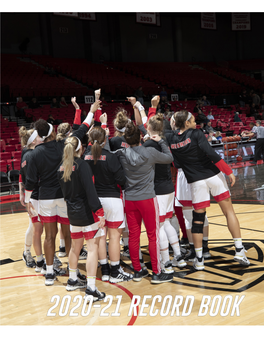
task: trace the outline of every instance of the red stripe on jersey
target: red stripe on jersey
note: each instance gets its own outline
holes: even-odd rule
[[[81,125],[81,109],[76,109],[75,114],[74,120],[73,124]]]
[[[118,189],[119,187],[120,193],[120,197],[123,201],[123,192],[121,186],[117,184]]]
[[[166,219],[168,219],[172,218],[173,214],[173,211],[169,212],[167,212],[166,215]]]
[[[38,216],[35,216],[31,218],[33,224],[39,222],[40,222],[40,221]]]
[[[119,228],[119,227],[123,222],[124,221],[115,222],[107,221],[107,219],[105,225],[109,228],[117,228],[115,229]]]
[[[149,108],[148,114],[147,121],[144,125],[145,128],[147,128],[147,123],[151,117],[152,119],[153,115],[154,117],[156,113],[156,108]]]
[[[61,224],[70,225],[69,219],[67,218],[61,217],[57,215],[57,222],[59,222]]]
[[[164,216],[159,216],[159,220],[161,224],[162,223],[165,221],[166,217],[166,215],[162,215]]]
[[[90,127],[88,123],[84,122],[82,124],[86,125],[88,128]]]
[[[57,222],[57,215],[53,216],[45,216],[39,215],[40,218],[42,223],[48,223]]]
[[[98,231],[99,230],[93,230],[95,231],[84,232],[83,235],[84,233],[85,240],[92,239],[93,239],[96,234]]]
[[[185,207],[192,206],[192,201],[190,200],[177,200]]]
[[[22,180],[22,176],[23,175],[19,174],[19,183],[20,183],[24,182]]]
[[[84,237],[84,233],[81,231],[79,232],[71,232],[71,239],[80,239]]]
[[[210,207],[210,200],[206,201],[198,203],[193,203],[193,206],[195,210],[201,209],[203,208]]]
[[[104,213],[103,208],[101,208],[95,212],[95,215],[98,217],[103,217],[104,215]]]
[[[92,213],[94,220],[94,222],[99,222],[100,220],[99,219],[93,211]]]
[[[215,164],[218,168],[221,171],[227,175],[228,175],[232,174],[232,170],[226,163],[222,158],[219,162],[215,163]]]
[[[214,199],[218,202],[219,202],[226,199],[230,197],[230,195],[229,191],[227,191],[219,195],[215,196],[214,195]]]

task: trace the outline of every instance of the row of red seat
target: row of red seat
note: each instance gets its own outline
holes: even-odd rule
[[[0,160],[0,172],[2,172],[6,173],[11,170],[20,170],[20,166],[21,160],[19,159],[11,159],[7,160]]]

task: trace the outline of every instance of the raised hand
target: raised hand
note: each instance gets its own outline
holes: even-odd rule
[[[101,115],[100,118],[101,124],[106,124],[107,122],[107,114],[105,113]]]
[[[72,97],[71,100],[72,103],[76,110],[80,109],[80,108],[76,101],[76,97]]]
[[[151,99],[151,102],[152,108],[157,108],[158,105],[160,100],[160,96],[157,95],[155,96]]]
[[[136,102],[136,98],[134,97],[127,97],[128,101],[134,106]]]
[[[95,99],[96,101],[99,100],[101,93],[101,89],[96,90],[94,91],[95,95]]]
[[[95,113],[100,107],[101,100],[100,102],[100,100],[96,100],[91,106],[90,108],[90,112]]]

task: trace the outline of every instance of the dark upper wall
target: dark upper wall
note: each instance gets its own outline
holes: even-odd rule
[[[70,17],[58,16],[48,13],[1,13],[2,37],[1,53],[20,53],[19,46],[27,36],[30,40],[28,47],[28,53],[50,55],[57,57],[65,57],[84,58],[96,62],[103,60],[131,62],[164,62],[181,61],[185,62],[264,58],[264,50],[260,48],[262,42],[264,13],[251,13],[251,31],[243,31],[235,32],[231,30],[231,13],[216,13],[217,30],[201,30],[200,13],[161,13],[161,27],[136,23],[135,13],[97,13],[97,21],[78,20]],[[67,28],[68,33],[60,33],[60,27]],[[156,39],[150,39],[151,34],[156,35]]]
[[[42,50],[41,37],[40,32],[39,17],[37,13],[1,13],[1,53],[21,53],[19,49],[19,45],[23,42],[25,38],[29,38],[30,42],[28,43],[28,47],[27,52],[34,54],[41,54]]]

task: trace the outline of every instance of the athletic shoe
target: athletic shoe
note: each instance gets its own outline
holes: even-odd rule
[[[188,262],[193,262],[196,257],[196,255],[195,251],[191,250],[188,250],[188,251],[184,257],[184,259]]]
[[[207,247],[203,247],[203,254],[202,254],[204,259],[208,259],[212,257],[209,251],[209,248]]]
[[[184,246],[183,248],[180,244],[180,250],[182,255],[186,255],[188,251]]]
[[[68,254],[66,254],[66,251],[65,247],[61,247],[60,245],[59,250],[58,256],[60,257],[64,257]]]
[[[151,282],[153,284],[158,284],[172,281],[173,279],[173,274],[169,274],[161,272],[160,274],[157,274],[153,272]]]
[[[133,279],[133,275],[124,271],[122,267],[119,267],[119,268],[115,274],[111,273],[109,281],[111,283],[116,283],[125,281],[129,281]]]
[[[78,268],[77,269],[77,277],[79,281],[84,283],[86,285],[87,284],[87,280],[85,275],[81,274]]]
[[[46,286],[50,286],[53,285],[55,280],[56,280],[56,276],[55,272],[52,274],[46,274],[45,277],[45,284]]]
[[[25,252],[24,250],[22,257],[25,262],[27,267],[30,268],[34,268],[36,267],[36,263],[31,254],[31,252]]]
[[[193,269],[200,270],[204,270],[205,266],[204,268],[204,259],[202,258],[198,259],[197,256],[194,261],[193,267],[195,268]]]
[[[53,269],[54,273],[58,276],[62,276],[66,274],[66,270],[64,269],[53,267]],[[41,271],[41,273],[45,275],[46,273],[47,275],[46,265],[45,261],[44,263]]]
[[[148,272],[147,270],[143,270],[143,269],[139,271],[134,271],[133,280],[134,281],[138,282],[142,280],[142,278],[147,277],[149,273]]]
[[[106,296],[104,292],[100,292],[96,287],[94,291],[93,292],[89,286],[85,291],[85,294],[84,299],[86,299],[86,297],[91,296],[92,296],[93,300],[93,302],[103,300],[105,296]],[[89,302],[89,301],[90,300],[86,301]]]
[[[54,259],[53,263],[54,267],[58,267],[62,266],[62,263],[56,255],[55,253],[54,255]]]
[[[41,272],[42,269],[44,264],[45,264],[45,260],[43,258],[42,260],[38,262],[37,260],[35,270],[37,272]]]
[[[186,266],[187,266],[187,264],[184,259],[183,256],[174,256],[173,260],[172,261],[172,266],[180,268],[182,268]]]
[[[238,252],[237,250],[235,256],[234,255],[234,260],[239,262],[241,265],[245,265],[246,266],[250,265],[250,263],[245,254],[245,252],[247,252],[244,247]]]
[[[172,268],[172,263],[169,261],[164,264],[163,262],[159,263],[161,264],[161,269],[163,273],[172,274],[174,273],[174,270]]]
[[[69,278],[67,282],[66,290],[69,291],[73,291],[77,289],[85,288],[86,286],[87,285],[78,279],[74,281],[73,279]]]
[[[80,252],[79,259],[79,260],[83,260],[87,259],[87,251],[83,248],[85,247],[83,247]]]
[[[186,246],[184,247],[189,246],[189,243],[188,238],[184,238],[182,237],[180,241],[180,245],[182,246]]]
[[[101,265],[102,281],[104,282],[109,281],[110,273],[110,267],[108,262],[107,264],[105,264]]]
[[[124,246],[124,249],[122,253],[122,256],[130,259],[129,247],[128,246]]]

